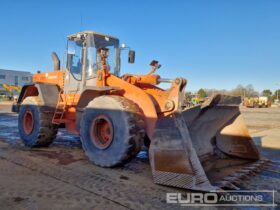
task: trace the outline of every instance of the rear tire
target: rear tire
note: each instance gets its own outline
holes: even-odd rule
[[[89,103],[84,112],[81,120],[80,133],[82,144],[86,154],[89,158],[92,161],[97,165],[104,167],[112,167],[127,163],[135,157],[141,149],[143,142],[145,132],[144,127],[144,121],[139,107],[131,101],[121,96],[116,96],[104,95],[106,96],[101,96],[94,99]]]
[[[58,126],[52,123],[52,115],[45,113],[41,110],[40,104],[40,99],[37,95],[33,97],[28,97],[24,99],[20,107],[18,121],[19,134],[25,145],[29,147],[40,147],[47,146],[51,144],[55,138],[58,130]]]

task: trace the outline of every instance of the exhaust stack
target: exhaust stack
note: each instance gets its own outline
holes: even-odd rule
[[[52,52],[52,58],[54,66],[54,71],[56,71],[60,70],[60,59],[59,59],[57,54],[54,52]]]

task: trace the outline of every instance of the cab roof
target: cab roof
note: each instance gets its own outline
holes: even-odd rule
[[[87,31],[82,31],[75,34],[68,35],[67,38],[69,39],[73,39],[77,38],[78,35],[84,35],[89,34],[102,36],[107,37],[111,39],[112,39],[118,40],[118,38],[105,34],[89,30],[85,30]]]

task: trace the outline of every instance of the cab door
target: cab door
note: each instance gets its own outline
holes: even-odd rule
[[[67,94],[75,93],[79,94],[81,93],[82,81],[83,59],[83,53],[84,55],[83,48],[83,42],[79,41],[68,40],[67,49],[67,62],[66,67],[67,69],[65,77],[65,85],[64,92]]]

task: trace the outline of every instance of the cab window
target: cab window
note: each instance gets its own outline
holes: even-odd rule
[[[96,48],[94,47],[88,47],[87,56],[87,62],[86,75],[86,79],[88,79],[96,77],[96,74],[98,69],[96,61],[97,54],[96,52]]]
[[[77,42],[70,40],[68,42],[68,62],[67,66],[73,76],[76,80],[81,80],[82,78],[82,68],[83,50],[82,43],[78,41]]]

